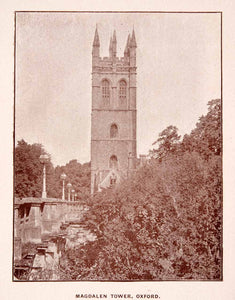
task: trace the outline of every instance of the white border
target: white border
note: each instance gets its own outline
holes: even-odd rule
[[[233,122],[235,114],[235,85],[234,81],[235,75],[235,38],[234,34],[235,22],[235,1],[200,0],[196,1],[185,0],[175,1],[134,1],[130,2],[121,0],[117,1],[87,1],[65,0],[49,1],[12,0],[0,4],[0,34],[1,70],[0,75],[1,111],[1,145],[0,149],[1,169],[0,187],[1,195],[1,234],[0,245],[2,261],[0,267],[0,299],[16,299],[76,299],[74,294],[85,293],[99,294],[122,293],[140,294],[149,293],[159,294],[162,299],[205,299],[210,300],[235,299],[234,269],[235,241],[235,226],[234,181],[234,165],[233,154],[235,150],[233,138]],[[13,158],[12,150],[13,146],[13,83],[14,61],[14,14],[15,10],[41,10],[46,11],[65,10],[83,11],[100,10],[117,10],[172,11],[223,11],[223,109],[224,153],[224,282],[134,282],[128,283],[98,282],[68,282],[62,283],[58,282],[46,283],[35,282],[31,283],[13,282],[11,278],[12,264],[12,184],[13,172],[12,168]]]

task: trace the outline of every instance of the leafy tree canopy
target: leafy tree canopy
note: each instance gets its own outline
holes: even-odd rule
[[[15,197],[41,197],[42,189],[42,176],[43,166],[40,162],[39,158],[41,154],[46,154],[46,152],[41,144],[29,144],[22,139],[22,140],[18,142],[15,151]],[[71,182],[74,190],[78,193],[78,199],[86,199],[90,192],[90,163],[81,164],[76,160],[72,160],[64,166],[58,166],[54,168],[50,160],[50,155],[47,153],[49,157],[49,161],[46,165],[46,173],[47,195],[50,198],[62,198],[62,182],[60,177],[63,172],[67,174],[66,183]]]
[[[39,158],[41,154],[46,154],[41,144],[37,144],[29,145],[23,139],[19,141],[15,150],[15,189],[16,197],[40,197],[42,189],[42,165],[40,162]]]
[[[103,280],[173,280],[177,279],[216,280],[221,279],[222,247],[222,178],[221,155],[221,109],[220,100],[213,100],[208,103],[208,114],[200,118],[194,130],[189,135],[185,135],[181,143],[176,126],[169,126],[160,134],[158,140],[154,144],[158,143],[158,148],[154,150],[152,158],[146,166],[138,170],[136,174],[118,187],[95,194],[88,202],[90,208],[86,216],[86,222],[91,230],[97,234],[97,240],[79,248],[66,251],[61,260],[61,264],[67,272],[63,272],[64,279]]]
[[[216,99],[208,102],[208,112],[206,116],[201,116],[198,123],[196,124],[196,128],[192,131],[190,135],[185,135],[182,144],[184,151],[196,151],[200,153],[205,159],[209,159],[212,155],[221,155],[222,148],[221,123],[221,99]]]
[[[161,160],[162,159],[168,155],[176,152],[179,144],[180,137],[178,134],[178,130],[176,126],[171,126],[173,125],[169,126],[165,129],[159,134],[159,137],[152,145],[158,144],[158,148],[150,151],[151,156],[152,156]]]

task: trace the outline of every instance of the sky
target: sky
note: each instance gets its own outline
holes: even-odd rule
[[[176,126],[182,136],[192,130],[201,115],[207,113],[207,104],[209,100],[221,97],[220,32],[220,14],[210,13],[82,13],[17,13],[16,22],[16,81],[15,104],[15,127],[16,143],[23,138],[28,144],[41,143],[50,155],[54,166],[63,165],[75,158],[82,163],[90,161],[91,93],[91,56],[94,33],[97,25],[101,45],[100,52],[101,56],[108,56],[108,52],[110,36],[115,28],[117,37],[117,56],[123,56],[127,37],[134,27],[137,43],[137,154],[147,154],[149,150],[161,131],[170,125]]]

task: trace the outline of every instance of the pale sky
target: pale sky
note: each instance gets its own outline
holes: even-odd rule
[[[137,154],[147,154],[152,144],[157,138],[159,133],[169,125],[177,126],[181,135],[188,133],[194,128],[199,117],[207,112],[207,102],[212,99],[220,98],[221,93],[220,56],[220,14],[213,13],[147,13],[141,14],[93,13],[17,13],[16,24],[16,122],[16,141],[23,139],[29,143],[41,143],[51,155],[54,166],[63,165],[75,158],[81,163],[90,161],[91,69],[91,54],[95,28],[97,23],[101,47],[101,56],[108,56],[110,34],[116,28],[118,55],[122,57],[128,34],[132,31],[134,25],[137,44]]]

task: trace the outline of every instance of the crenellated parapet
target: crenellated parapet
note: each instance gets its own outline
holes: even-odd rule
[[[117,47],[116,30],[113,34],[110,39],[109,52],[109,57],[100,57],[100,43],[99,36],[97,28],[96,29],[93,43],[92,56],[92,72],[108,71],[107,72],[115,70],[115,72],[122,72],[136,71],[136,50],[137,46],[136,41],[134,29],[132,33],[132,36],[128,35],[123,57],[117,57]]]

